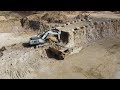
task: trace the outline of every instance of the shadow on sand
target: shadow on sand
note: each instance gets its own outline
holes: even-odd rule
[[[64,60],[64,58],[60,58],[59,55],[58,55],[54,53],[49,49],[45,49],[46,53],[49,58],[54,58],[56,60]]]
[[[23,43],[22,45],[26,48],[31,48],[32,47],[36,48],[36,46],[32,46],[28,43]]]

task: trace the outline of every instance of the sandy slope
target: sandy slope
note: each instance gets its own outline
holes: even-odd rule
[[[111,38],[108,40],[102,40],[92,44],[92,45],[89,46],[82,50],[79,54],[75,54],[75,55],[69,57],[67,60],[75,60],[73,61],[76,66],[79,69],[84,70],[78,73],[82,73],[84,74],[89,78],[107,78],[105,79],[110,78],[120,78],[119,73],[119,65],[120,59],[119,61],[120,55],[120,40],[117,36],[117,38]]]

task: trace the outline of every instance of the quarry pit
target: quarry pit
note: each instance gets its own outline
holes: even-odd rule
[[[83,79],[113,79],[120,78],[120,23],[120,14],[115,14],[114,12],[106,11],[97,12],[78,13],[79,11],[75,14],[71,14],[64,12],[65,17],[64,15],[62,17],[64,21],[63,23],[61,18],[60,21],[57,19],[55,19],[56,15],[51,20],[50,18],[48,23],[46,17],[50,13],[46,11],[46,12],[34,14],[30,15],[25,18],[21,16],[16,13],[14,13],[14,18],[12,17],[7,16],[7,18],[2,18],[4,15],[1,17],[0,26],[0,61],[0,78],[3,79],[47,79]],[[50,44],[50,45],[38,48],[28,47],[24,47],[23,43],[28,42],[30,37],[42,32],[50,30],[53,26],[54,27],[66,33],[67,34],[63,33],[61,37],[67,48],[72,48],[73,50],[70,54],[66,56],[64,60],[57,60],[54,58],[49,58],[46,52],[46,49],[51,46],[52,48],[55,44]],[[44,16],[44,18],[41,17]],[[47,15],[45,14],[48,13]]]

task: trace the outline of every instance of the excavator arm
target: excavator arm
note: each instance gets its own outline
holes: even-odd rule
[[[61,31],[57,32],[55,32],[51,30],[47,32],[43,35],[42,40],[45,40],[48,36],[48,35],[52,34],[50,35],[58,35],[58,39],[60,40],[60,37]]]

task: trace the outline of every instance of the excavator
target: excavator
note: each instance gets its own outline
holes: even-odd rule
[[[49,35],[57,35],[58,36],[58,40],[60,43],[61,40],[60,39],[61,31],[57,29],[53,29],[51,30],[50,30],[41,34],[42,35],[38,34],[37,36],[33,37],[30,38],[29,44],[32,46],[37,45],[41,45],[45,44],[47,39]]]
[[[61,32],[63,32],[57,29],[53,29],[51,30],[50,30],[41,34],[36,35],[38,36],[32,37],[30,39],[29,44],[32,46],[39,46],[37,47],[41,46],[39,47],[44,46],[45,46],[45,44],[49,38],[49,36],[53,35],[57,36],[57,43],[56,44],[60,46],[64,44],[62,44],[61,36]],[[59,50],[52,47],[50,47],[47,49],[47,53],[48,51],[50,55],[51,54],[53,56],[55,56],[53,57],[59,60],[64,60],[65,56],[70,53],[68,52],[69,50],[65,48],[65,50]]]

